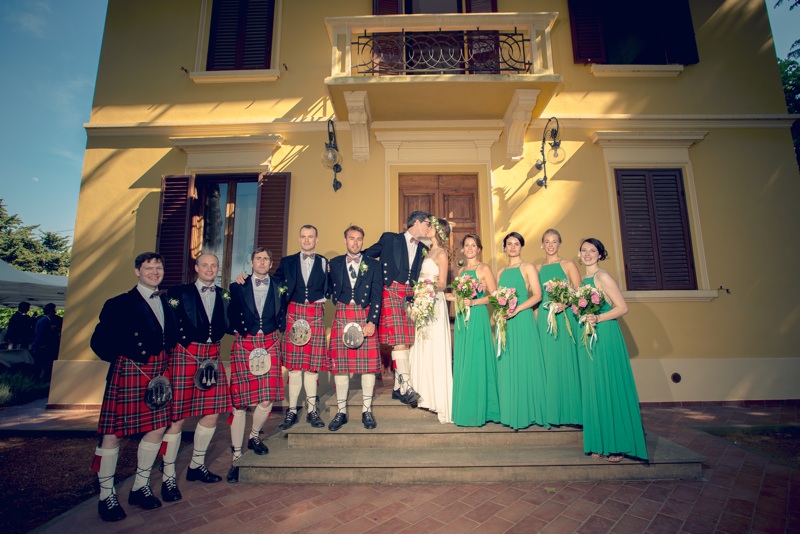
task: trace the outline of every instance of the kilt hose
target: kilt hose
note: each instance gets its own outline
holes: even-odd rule
[[[145,394],[148,384],[152,378],[162,375],[170,379],[167,351],[162,351],[159,355],[150,357],[147,364],[138,364],[124,356],[120,356],[111,365],[115,367],[106,386],[101,407],[97,433],[101,435],[113,434],[119,437],[155,430],[166,426],[170,421],[171,402],[153,411],[145,403]]]
[[[282,342],[282,355],[283,365],[290,370],[301,370],[315,372],[327,370],[327,349],[326,330],[324,320],[324,302],[304,304],[291,302],[288,307],[286,319],[286,333]],[[304,319],[310,324],[311,337],[308,343],[302,346],[297,346],[291,343],[288,334],[294,322],[300,319]]]
[[[220,343],[193,343],[187,347],[177,344],[170,354],[170,370],[173,393],[171,421],[178,421],[191,416],[200,416],[228,412],[231,408],[228,383],[223,364],[219,361]],[[215,360],[218,364],[218,379],[216,384],[204,392],[195,386],[194,377],[200,363],[207,359]]]
[[[345,304],[340,302],[336,305],[336,309],[332,327],[328,357],[330,361],[330,371],[334,373],[378,373],[381,368],[381,361],[377,336],[365,337],[362,345],[356,349],[347,348],[344,344],[342,337],[345,325],[353,321],[364,327],[367,321],[369,310],[369,306],[365,309],[356,304]]]
[[[415,326],[408,318],[402,306],[406,296],[411,294],[411,286],[394,282],[389,286],[383,288],[382,297],[382,307],[378,331],[378,339],[380,343],[392,346],[413,344],[415,337]]]
[[[242,337],[237,332],[232,346],[230,366],[231,370],[230,392],[233,409],[244,409],[248,406],[264,402],[281,401],[284,397],[281,364],[279,334],[277,330],[269,334],[260,333],[253,336],[249,335]],[[271,365],[269,372],[259,376],[253,375],[249,369],[249,356],[252,350],[259,347],[265,349],[270,353]]]

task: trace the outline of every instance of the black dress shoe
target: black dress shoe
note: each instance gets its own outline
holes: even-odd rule
[[[237,483],[239,480],[239,466],[231,466],[227,474],[226,479],[228,483]]]
[[[278,427],[279,429],[286,430],[292,427],[298,420],[298,416],[297,412],[288,411],[285,416],[284,420]]]
[[[126,513],[119,503],[114,492],[109,497],[98,502],[98,513],[103,521],[110,522],[120,521],[126,517]]]
[[[154,496],[149,485],[146,485],[135,491],[131,491],[129,496],[128,503],[132,505],[137,505],[146,510],[161,508],[162,504],[158,498]]]
[[[258,438],[250,438],[248,441],[248,449],[252,450],[257,455],[265,455],[269,453],[269,449],[263,442],[263,441]]]
[[[161,491],[162,500],[165,502],[174,502],[182,499],[182,495],[179,489],[175,478],[171,477],[162,482]]]
[[[401,401],[405,404],[411,405],[412,407],[416,407],[417,403],[421,399],[421,395],[411,388],[409,387],[405,395],[402,396]]]
[[[366,429],[374,429],[377,427],[377,423],[372,414],[371,411],[362,412],[362,423]]]
[[[394,400],[401,400],[402,396],[399,389],[393,389],[391,398]]]
[[[221,477],[209,471],[205,465],[201,465],[197,468],[188,468],[186,477],[187,481],[200,481],[204,483],[216,483],[222,481]]]
[[[318,411],[312,411],[307,414],[306,420],[312,427],[317,428],[321,428],[325,426],[324,422],[319,416]]]
[[[341,413],[337,413],[328,426],[330,431],[335,431],[339,429],[348,422],[347,414]]]

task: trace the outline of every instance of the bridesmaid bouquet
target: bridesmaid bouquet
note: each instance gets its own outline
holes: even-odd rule
[[[557,309],[556,304],[563,304],[568,307],[572,302],[572,288],[566,280],[555,278],[548,281],[543,285],[550,301],[544,304],[544,308],[548,309],[547,326],[547,332],[551,334],[557,340],[558,328],[556,319]],[[574,340],[569,321],[567,319],[566,327],[570,337]]]
[[[493,308],[493,312],[492,316],[495,322],[498,347],[497,357],[499,357],[502,351],[506,346],[506,340],[507,322],[509,314],[513,312],[517,306],[518,300],[516,293],[516,289],[506,287],[498,286],[499,288],[488,297]]]
[[[572,293],[571,308],[573,312],[579,319],[579,323],[584,325],[584,330],[582,338],[582,342],[591,357],[591,349],[596,343],[597,337],[596,326],[586,321],[588,315],[595,314],[600,310],[605,302],[604,296],[602,292],[593,286],[587,284],[575,289]]]
[[[483,291],[483,286],[476,277],[468,274],[463,274],[454,279],[450,286],[453,290],[456,298],[455,305],[457,313],[464,314],[464,323],[468,322],[470,315],[470,307],[466,307],[464,303],[465,299],[474,299],[479,293]]]
[[[436,300],[434,284],[434,280],[425,279],[414,282],[412,299],[405,309],[408,316],[415,324],[416,328],[420,329],[427,325],[430,321],[434,314],[434,309]]]

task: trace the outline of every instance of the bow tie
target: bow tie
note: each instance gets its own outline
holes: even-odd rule
[[[411,237],[410,242],[413,245],[418,244],[420,242],[417,238]]]
[[[268,278],[261,279],[257,278],[255,278],[255,286],[257,287],[263,284],[268,286],[269,282]]]
[[[361,261],[361,254],[355,255],[357,256],[352,256],[348,254],[346,258],[346,262],[349,263],[357,263]]]
[[[302,255],[302,259],[305,260],[309,259],[313,260],[315,256],[315,253],[311,253],[309,254],[303,253]]]
[[[166,290],[156,290],[151,294],[149,298],[156,298],[163,294],[166,294]]]
[[[201,292],[205,292],[209,291],[213,292],[216,290],[216,286],[204,286],[201,288]]]

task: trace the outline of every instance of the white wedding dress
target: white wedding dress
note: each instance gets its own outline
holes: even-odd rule
[[[452,375],[452,344],[447,303],[443,292],[436,292],[436,300],[433,319],[426,325],[416,331],[415,340],[410,352],[410,363],[411,385],[421,396],[417,406],[437,413],[440,423],[451,423],[452,397],[453,384]],[[423,261],[419,279],[428,279],[435,280],[439,275],[439,267],[430,257]]]

